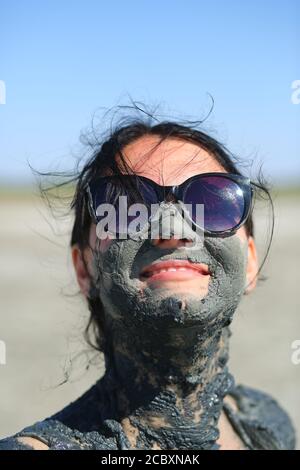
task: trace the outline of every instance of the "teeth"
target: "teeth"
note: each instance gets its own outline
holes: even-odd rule
[[[175,268],[171,268],[156,270],[146,274],[149,276],[164,272],[173,272],[182,271],[186,271],[193,268],[178,267],[178,268],[173,267]]]

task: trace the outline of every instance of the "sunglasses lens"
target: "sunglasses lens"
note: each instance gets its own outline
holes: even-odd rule
[[[151,212],[151,205],[158,203],[156,192],[151,185],[143,181],[138,181],[136,191],[133,191],[113,180],[109,181],[98,181],[90,186],[94,210],[97,211],[97,222],[108,220],[113,232],[117,234],[125,234],[142,230],[148,221],[148,216]],[[109,204],[114,207],[110,209],[110,215],[106,212],[106,208]],[[143,203],[143,207],[138,205]]]
[[[184,203],[192,205],[189,212],[193,221],[197,224],[197,217],[196,204],[202,204],[204,207],[204,229],[210,231],[217,232],[221,232],[232,229],[238,225],[241,221],[245,212],[245,200],[244,193],[239,184],[229,178],[221,176],[208,176],[192,181],[185,191]]]

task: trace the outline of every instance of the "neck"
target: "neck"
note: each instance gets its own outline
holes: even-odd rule
[[[227,370],[229,327],[216,331],[199,331],[199,326],[187,328],[172,328],[163,332],[144,329],[141,335],[132,335],[124,334],[120,331],[116,334],[112,334],[110,343],[105,352],[106,368],[105,378],[112,399],[115,417],[121,424],[130,448],[147,449],[207,449],[218,448],[215,441],[219,438],[218,423],[224,398],[234,381]]]

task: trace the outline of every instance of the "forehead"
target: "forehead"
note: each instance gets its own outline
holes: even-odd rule
[[[159,184],[179,184],[188,178],[194,175],[209,172],[223,172],[225,171],[212,155],[195,143],[189,142],[182,139],[172,137],[167,139],[160,143],[160,136],[143,136],[132,143],[125,146],[122,151],[123,156],[133,173],[145,176],[155,181]]]

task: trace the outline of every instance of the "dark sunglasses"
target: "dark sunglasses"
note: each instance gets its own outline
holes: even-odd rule
[[[97,224],[102,217],[96,216],[97,208],[104,203],[114,204],[118,220],[118,196],[126,195],[130,204],[141,202],[148,206],[170,200],[180,201],[186,206],[191,222],[207,234],[212,236],[229,235],[237,231],[246,221],[250,213],[253,190],[250,179],[241,175],[214,172],[195,175],[178,185],[168,186],[161,186],[150,179],[139,175],[122,175],[101,177],[86,185],[88,200],[88,205],[92,219]],[[204,208],[204,227],[199,227],[196,223],[196,204],[202,204]],[[123,232],[123,228],[117,226],[117,233]]]

